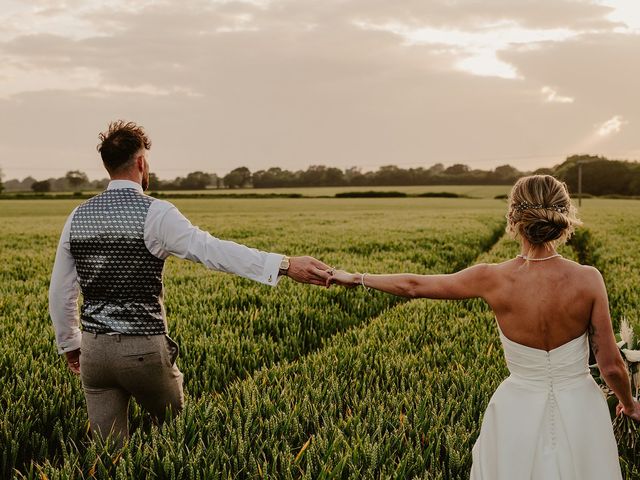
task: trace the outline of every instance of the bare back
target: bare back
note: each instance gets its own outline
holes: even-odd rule
[[[548,351],[558,347],[583,334],[588,328],[591,320],[592,308],[598,291],[592,280],[594,269],[562,258],[556,258],[542,262],[526,261],[518,258],[500,264],[492,265],[489,270],[490,282],[492,286],[484,297],[494,311],[499,325],[505,336],[518,343],[531,347]]]

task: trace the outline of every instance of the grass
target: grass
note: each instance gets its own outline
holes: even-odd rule
[[[45,295],[60,228],[77,201],[3,201],[0,215],[4,229],[0,241],[0,333],[5,345],[0,354],[0,373],[6,384],[0,395],[0,477],[33,478],[383,478],[455,479],[468,477],[471,447],[477,435],[484,408],[497,385],[507,374],[491,312],[482,302],[403,301],[377,292],[314,288],[285,280],[274,289],[173,258],[166,265],[166,302],[171,333],[181,344],[180,368],[184,372],[188,407],[178,419],[158,431],[134,403],[131,409],[133,434],[129,445],[118,453],[88,440],[84,401],[78,379],[69,374],[56,353]],[[505,202],[491,199],[400,198],[352,199],[178,199],[174,203],[196,224],[218,236],[270,251],[314,255],[333,265],[360,271],[409,271],[419,273],[455,271],[477,261],[500,261],[514,256],[517,247],[502,236]],[[638,303],[635,237],[640,224],[640,214],[633,201],[589,199],[583,209],[594,263],[603,269],[610,289],[614,317],[626,315],[635,321]],[[630,451],[622,453],[626,478],[640,479]],[[576,256],[569,248],[564,255]]]

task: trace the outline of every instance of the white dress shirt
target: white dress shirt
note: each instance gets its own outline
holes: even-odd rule
[[[157,199],[150,204],[144,227],[144,241],[147,248],[154,256],[164,259],[171,255],[203,264],[210,269],[231,273],[272,286],[277,285],[279,278],[279,269],[283,255],[256,250],[233,242],[218,239],[190,223],[172,203]],[[78,299],[80,291],[76,269],[75,261],[70,251],[70,228],[75,209],[69,216],[63,228],[54,263],[49,292],[49,308],[55,331],[59,354],[80,348],[81,336],[79,325]],[[134,188],[142,193],[142,185],[128,180],[112,180],[106,189]]]

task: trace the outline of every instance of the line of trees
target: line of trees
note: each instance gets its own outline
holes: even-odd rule
[[[105,188],[109,180],[105,179],[90,181],[86,173],[79,170],[73,170],[66,173],[63,177],[38,180],[30,176],[26,177],[22,181],[15,179],[10,180],[4,183],[4,187],[6,191],[32,191],[40,193],[52,191],[68,191],[91,190],[100,190]]]
[[[556,167],[552,173],[558,178],[566,182],[571,192],[578,192],[578,171],[581,165],[582,171],[583,192],[598,196],[611,195],[640,196],[640,163],[636,162],[616,160],[610,160],[604,157],[587,155],[576,155],[570,157],[564,162]]]
[[[29,176],[20,181],[16,179],[7,181],[4,185],[7,191],[31,191],[40,193],[97,190],[102,190],[108,185],[109,179],[105,178],[91,181],[84,172],[76,170],[66,172],[63,177],[38,180]],[[211,174],[198,171],[189,173],[186,177],[178,177],[173,180],[160,180],[155,173],[150,173],[150,189],[155,190],[198,190],[208,188],[223,188],[222,180],[215,174]],[[0,193],[3,187],[0,181]]]
[[[593,195],[640,195],[640,163],[631,161],[611,160],[601,156],[583,155],[574,155],[569,157],[562,163],[552,168],[541,168],[533,171],[523,172],[509,165],[500,166],[492,170],[471,169],[468,165],[456,164],[446,167],[439,163],[427,168],[420,167],[404,169],[393,165],[384,166],[373,172],[363,172],[357,168],[342,170],[334,167],[318,166],[311,166],[307,170],[291,171],[276,167],[251,173],[246,167],[235,169],[223,178],[223,184],[229,188],[251,187],[260,188],[325,186],[396,186],[421,185],[511,185],[521,176],[532,173],[553,175],[567,183],[571,192],[578,192],[578,168],[582,167],[583,191]]]
[[[473,169],[463,164],[457,164],[447,167],[439,163],[426,168],[421,167],[404,169],[393,165],[384,166],[375,171],[365,172],[358,168],[341,169],[319,165],[310,166],[307,170],[291,171],[277,167],[252,172],[246,167],[236,168],[223,177],[210,173],[198,171],[170,180],[160,180],[154,172],[150,174],[149,188],[154,191],[173,190],[200,190],[214,188],[268,188],[291,187],[444,185],[489,185],[494,184],[511,185],[517,178],[529,173],[551,174],[566,182],[573,193],[577,191],[578,168],[582,168],[583,192],[595,195],[640,195],[640,163],[631,161],[611,160],[601,156],[575,155],[567,158],[565,162],[552,168],[544,168],[529,172],[523,172],[509,165],[500,166],[492,170]],[[102,190],[109,183],[107,178],[91,181],[83,171],[75,170],[66,173],[64,177],[39,180],[29,176],[21,181],[15,179],[5,182],[4,189],[8,191],[32,191],[37,192]],[[2,173],[0,169],[0,193],[2,190]]]
[[[404,169],[394,165],[384,166],[375,171],[369,172],[363,172],[358,168],[351,168],[343,171],[337,168],[321,166],[311,166],[307,170],[294,172],[277,168],[272,168],[255,172],[250,177],[251,185],[256,188],[292,187],[309,186],[395,186],[418,185],[473,184],[510,184],[524,173],[509,165],[504,165],[488,171],[475,169],[463,164],[456,164],[445,168],[443,164],[439,163],[427,168],[420,167]]]
[[[185,177],[178,177],[173,180],[160,180],[155,173],[150,173],[149,180],[149,189],[154,191],[163,190],[200,190],[210,188],[223,188],[224,186],[220,178],[215,173],[207,173],[200,171],[188,173]]]

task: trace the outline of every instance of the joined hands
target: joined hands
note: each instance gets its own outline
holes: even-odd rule
[[[316,285],[325,285],[331,275],[332,268],[319,260],[309,256],[300,256],[296,257],[289,257],[290,264],[288,269],[286,275],[298,282]]]
[[[328,288],[332,285],[344,286],[350,288],[363,285],[363,277],[367,274],[355,273],[350,273],[346,271],[336,269],[313,257],[309,256],[289,257],[290,265],[285,275],[298,282],[303,283],[326,286]]]
[[[318,285],[322,285],[328,288],[332,285],[344,286],[350,288],[363,285],[363,274],[357,273],[352,273],[342,270],[338,270],[311,256],[300,256],[296,257],[290,257],[290,266],[285,274],[297,282]]]
[[[350,273],[346,271],[342,270],[331,269],[329,272],[330,274],[326,281],[326,287],[328,288],[332,285],[336,285],[351,288],[361,285],[364,286],[363,279],[366,274],[354,273]]]

